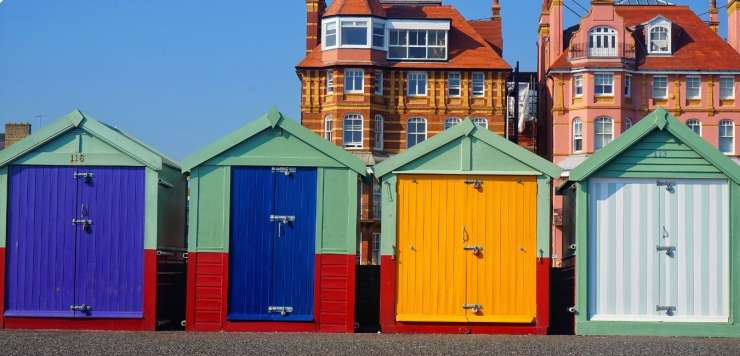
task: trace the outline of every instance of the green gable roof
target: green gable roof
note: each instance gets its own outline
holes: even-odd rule
[[[375,166],[374,171],[376,176],[380,178],[430,154],[463,137],[471,137],[499,151],[508,157],[519,162],[535,171],[540,172],[554,178],[559,177],[561,172],[560,168],[550,162],[494,133],[477,126],[469,119],[465,119],[463,122],[434,136],[430,139],[414,146],[406,151],[387,160]]]
[[[343,165],[363,176],[367,175],[367,171],[363,162],[348,152],[323,139],[311,131],[285,116],[273,107],[270,111],[259,118],[207,146],[207,147],[185,159],[182,164],[185,173],[222,154],[266,130],[278,127],[296,137],[302,142]]]
[[[570,182],[582,181],[586,179],[608,165],[620,155],[656,132],[667,132],[682,144],[687,146],[734,182],[740,183],[740,166],[693,132],[664,109],[659,108],[641,120],[631,128],[622,134],[619,138],[597,152],[570,172],[569,180],[561,188],[565,187]]]
[[[79,110],[75,110],[42,128],[37,132],[0,152],[0,166],[4,166],[9,164],[71,130],[80,129],[92,135],[113,147],[119,151],[144,165],[157,171],[161,170],[163,164],[180,170],[179,165],[169,158],[122,131],[97,120],[88,115],[84,114]]]

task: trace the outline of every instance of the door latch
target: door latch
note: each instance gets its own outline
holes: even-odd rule
[[[289,176],[295,173],[296,173],[296,168],[282,167],[272,167],[272,173],[280,173],[286,175],[284,176]]]
[[[472,251],[473,253],[473,255],[479,255],[482,253],[483,249],[481,246],[464,246],[464,250],[467,251]]]
[[[84,230],[88,230],[89,228],[93,223],[94,222],[90,219],[72,219],[72,223],[74,226],[81,225],[83,225],[82,226]]]
[[[268,309],[268,313],[280,313],[280,315],[284,317],[291,313],[293,313],[293,307],[279,306],[269,306]]]
[[[676,184],[675,182],[665,181],[658,181],[657,184],[658,187],[666,187],[666,190],[671,193],[674,193]]]
[[[657,251],[662,252],[664,251],[668,257],[674,257],[674,255],[677,249],[675,246],[665,246],[657,245],[656,248]]]
[[[84,172],[75,172],[74,174],[74,178],[76,179],[83,178],[86,180],[84,181],[89,181],[94,177],[94,173]]]
[[[287,224],[295,221],[295,216],[283,215],[270,215],[270,222],[279,222],[282,224]]]
[[[674,306],[666,306],[656,305],[656,311],[661,312],[661,311],[665,311],[666,315],[671,316],[672,316],[676,313],[674,312],[678,309]]]
[[[82,304],[78,305],[70,305],[69,309],[72,311],[77,312],[81,312],[87,314],[88,314],[92,311],[92,307],[89,305],[85,304]]]
[[[463,182],[466,184],[471,185],[476,189],[480,189],[481,188],[483,183],[481,180],[475,179],[467,179]]]
[[[479,304],[465,304],[461,307],[464,308],[462,309],[469,310],[475,314],[477,314],[481,312],[483,307]]]

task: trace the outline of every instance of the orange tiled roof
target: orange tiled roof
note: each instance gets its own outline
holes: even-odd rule
[[[375,0],[334,0],[324,14],[324,17],[340,15],[355,15],[378,16],[383,17],[385,16],[385,12],[382,6]]]
[[[501,20],[471,20],[469,22],[478,33],[496,50],[499,55],[502,55],[503,51],[503,47],[502,24]]]
[[[454,8],[448,5],[402,6],[383,5],[383,8],[387,18],[406,19],[446,19],[451,21],[451,29],[448,39],[448,61],[433,61],[425,62],[403,61],[398,62],[385,60],[360,62],[355,60],[335,61],[325,61],[322,57],[322,49],[320,45],[315,48],[298,64],[297,68],[320,68],[334,66],[353,65],[382,66],[394,68],[443,69],[470,69],[507,70],[511,67],[476,29]],[[486,34],[492,38],[497,36],[490,31]]]
[[[621,5],[615,7],[617,14],[624,18],[625,26],[633,28],[647,22],[660,15],[670,20],[679,31],[677,36],[673,37],[674,51],[671,56],[647,56],[644,36],[640,33],[635,34],[637,42],[636,65],[638,69],[647,70],[716,71],[733,71],[740,70],[740,54],[727,43],[707,25],[687,6],[629,6]],[[568,69],[573,67],[568,58],[568,50],[565,50],[558,60],[552,65],[552,69]]]

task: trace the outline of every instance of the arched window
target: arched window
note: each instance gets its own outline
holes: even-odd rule
[[[609,27],[594,27],[589,33],[589,56],[596,57],[617,57],[617,31]]]
[[[649,37],[650,39],[649,52],[655,54],[671,54],[670,37],[670,31],[667,26],[660,25],[651,28]]]
[[[733,154],[735,145],[734,138],[734,130],[735,132],[734,122],[731,120],[722,120],[719,124],[719,149],[722,153],[729,154]]]
[[[594,151],[598,150],[604,147],[610,143],[613,139],[613,120],[608,117],[600,117],[595,120],[594,125],[595,125],[594,132],[595,135],[594,140]]]
[[[686,123],[687,126],[695,133],[700,136],[701,136],[701,122],[697,119],[689,119]]]
[[[407,131],[407,148],[410,148],[417,144],[422,142],[426,140],[427,136],[427,130],[426,119],[422,118],[412,118],[408,120]]]
[[[363,148],[363,119],[361,115],[357,114],[347,114],[344,119],[343,126],[343,140],[345,148]]]
[[[488,120],[485,118],[473,118],[472,121],[475,125],[488,129]]]
[[[572,149],[574,153],[582,152],[583,148],[583,126],[582,122],[580,118],[574,118],[572,125]]]
[[[324,138],[332,143],[333,139],[333,121],[332,116],[326,116],[324,119]]]
[[[627,117],[629,118],[625,118],[623,122],[623,132],[628,130],[629,129],[633,126],[633,122],[631,118]]]
[[[444,129],[446,130],[460,123],[462,119],[454,117],[449,117],[451,118],[446,118],[444,122]]]
[[[376,115],[374,119],[374,148],[377,150],[382,150],[384,146],[384,118],[380,115]]]

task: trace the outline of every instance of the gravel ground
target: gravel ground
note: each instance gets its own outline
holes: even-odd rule
[[[50,355],[54,354],[95,355],[105,354],[118,355],[341,355],[392,355],[401,354],[424,355],[450,355],[473,354],[518,355],[649,355],[657,356],[676,355],[690,356],[699,355],[740,355],[740,339],[641,338],[631,337],[520,336],[444,335],[385,335],[369,334],[347,335],[323,334],[275,334],[163,332],[153,333],[22,331],[0,331],[0,355]]]

